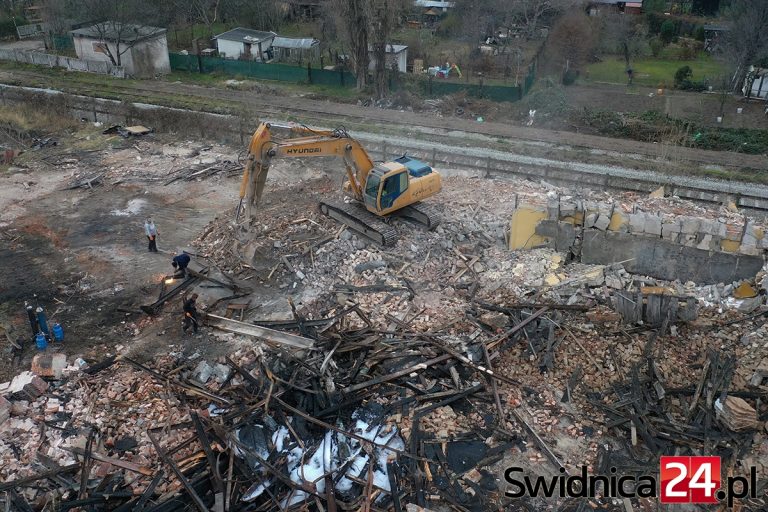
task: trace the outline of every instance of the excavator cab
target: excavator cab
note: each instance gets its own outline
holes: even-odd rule
[[[383,212],[391,209],[396,205],[396,200],[406,192],[409,186],[409,176],[406,168],[402,167],[399,169],[393,170],[387,167],[387,164],[375,166],[373,170],[369,173],[365,186],[364,202],[367,208],[376,212]]]

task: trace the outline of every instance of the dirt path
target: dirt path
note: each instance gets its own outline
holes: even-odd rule
[[[764,156],[702,150],[610,138],[571,132],[531,128],[504,123],[490,122],[479,123],[472,120],[452,117],[446,118],[417,113],[360,106],[291,96],[222,89],[190,84],[159,81],[122,81],[114,79],[108,81],[111,93],[121,92],[129,96],[141,96],[146,103],[153,102],[153,97],[183,95],[209,99],[224,100],[243,104],[250,110],[261,115],[306,115],[316,118],[326,118],[342,124],[345,118],[360,120],[370,123],[385,123],[391,127],[400,126],[405,134],[414,127],[426,128],[442,134],[459,134],[464,132],[502,139],[561,145],[627,154],[637,154],[652,158],[667,159],[734,168],[768,169],[768,160]],[[98,92],[89,91],[89,85],[70,80],[62,80],[52,75],[26,71],[0,72],[0,82],[14,84],[24,81],[87,95],[92,94],[99,96]]]

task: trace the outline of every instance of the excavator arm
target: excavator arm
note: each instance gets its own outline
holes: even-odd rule
[[[244,205],[246,221],[250,221],[253,207],[259,202],[263,193],[272,158],[340,157],[344,162],[347,178],[344,189],[355,201],[340,204],[320,200],[320,211],[355,230],[360,234],[382,245],[390,245],[397,240],[396,232],[387,220],[391,214],[414,220],[432,230],[439,222],[439,215],[421,201],[438,193],[441,188],[441,176],[426,164],[405,156],[392,161],[375,164],[365,149],[343,129],[331,130],[317,130],[302,126],[283,126],[291,131],[290,138],[278,139],[273,137],[271,124],[261,123],[255,131],[248,148],[248,155],[240,188],[240,200],[235,219],[239,219]]]
[[[363,200],[363,190],[369,173],[374,166],[372,159],[358,141],[352,138],[343,130],[315,130],[305,127],[290,126],[291,133],[304,136],[283,140],[273,139],[270,124],[261,123],[255,132],[250,142],[247,160],[240,188],[240,205],[235,216],[239,216],[244,202],[246,210],[246,218],[250,219],[252,208],[260,201],[264,188],[271,161],[273,157],[296,158],[334,156],[342,158],[344,162],[351,194],[358,202]]]

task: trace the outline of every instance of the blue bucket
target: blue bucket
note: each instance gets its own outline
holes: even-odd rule
[[[46,350],[47,346],[47,342],[45,334],[44,335],[41,331],[36,335],[35,340],[37,349],[43,351],[41,350]]]

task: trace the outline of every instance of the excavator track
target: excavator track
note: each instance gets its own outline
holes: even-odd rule
[[[324,201],[320,203],[320,209],[322,213],[353,229],[359,233],[376,242],[384,246],[390,246],[395,244],[397,240],[397,234],[395,230],[381,218],[369,212],[362,204],[356,203],[332,203]]]
[[[422,202],[418,202],[398,210],[395,214],[409,219],[419,223],[427,227],[428,230],[433,230],[438,226],[441,220],[441,217],[438,211],[430,205]]]

